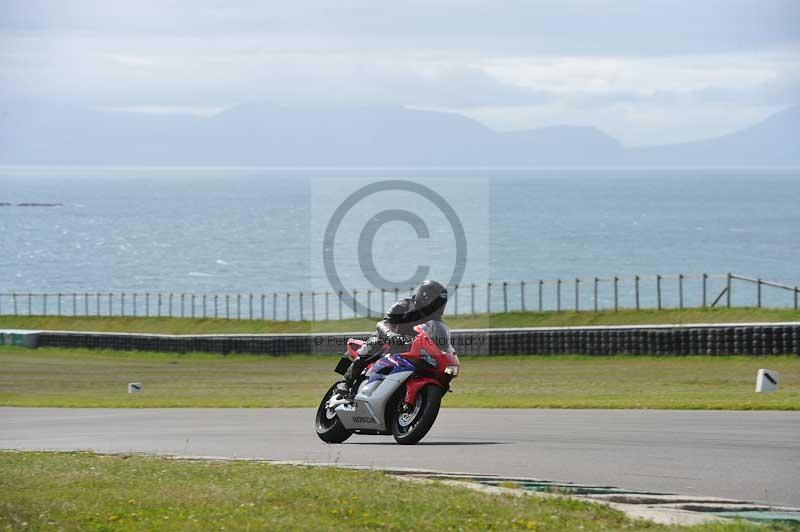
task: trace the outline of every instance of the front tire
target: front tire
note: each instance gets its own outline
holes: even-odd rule
[[[316,432],[319,438],[326,443],[333,444],[341,443],[348,439],[353,433],[346,429],[336,413],[326,408],[326,404],[333,394],[338,383],[332,386],[324,396],[319,406],[316,414],[315,423]]]
[[[397,401],[395,411],[391,423],[392,433],[396,442],[405,445],[412,445],[417,443],[429,432],[439,413],[443,391],[438,385],[426,385],[419,391],[413,410],[407,413],[402,412],[403,400]]]

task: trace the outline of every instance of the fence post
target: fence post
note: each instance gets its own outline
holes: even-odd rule
[[[543,312],[543,280],[539,280],[538,283],[538,309],[540,313]]]
[[[556,311],[559,312],[561,311],[561,289],[562,281],[561,279],[557,279],[557,294],[556,300],[557,306]]]
[[[157,296],[157,306],[158,304],[157,311],[157,316],[161,317],[162,313],[162,294],[159,292]]]
[[[487,314],[491,316],[491,282],[487,282]]]
[[[112,316],[113,309],[112,294],[113,293],[109,293],[108,296],[108,315],[109,317]]]
[[[285,295],[285,319],[288,323],[289,320],[290,314],[290,293],[287,292]]]
[[[459,285],[455,283],[454,288],[454,313],[456,317],[458,314],[458,291]]]
[[[386,307],[385,306],[385,289],[383,288],[381,288],[381,311],[385,311]]]
[[[707,307],[707,284],[708,276],[705,272],[702,275],[702,307],[705,308]]]
[[[618,303],[618,283],[619,279],[616,275],[614,278],[614,291],[613,289],[614,297],[614,311],[617,312],[619,308]]]
[[[299,321],[304,321],[304,295],[302,291],[300,291],[298,296],[299,300]]]
[[[684,305],[683,290],[683,281],[684,277],[683,274],[679,274],[678,280],[679,282],[679,309],[683,309]]]
[[[640,277],[637,275],[635,275],[635,307],[638,312],[640,309]]]
[[[593,288],[594,312],[598,312],[598,278],[595,276],[593,280]]]
[[[185,317],[185,293],[181,293],[180,296],[180,317],[183,318]]]
[[[73,316],[77,316],[77,294],[73,293],[72,296],[72,314]]]
[[[273,301],[272,310],[272,317],[273,321],[277,321],[277,293],[273,293],[272,296]]]
[[[145,292],[145,316],[148,317],[150,316],[149,311],[149,297],[150,295],[148,291],[146,294]]]
[[[219,306],[218,302],[219,298],[218,294],[214,294],[213,299],[214,313],[214,318],[218,320],[219,314]]]
[[[315,298],[316,293],[312,289],[311,294],[311,321],[314,322],[316,321]]]
[[[367,317],[371,319],[372,318],[371,309],[371,289],[367,289]]]
[[[27,304],[28,316],[31,316],[32,314],[32,294],[30,293],[28,293],[28,297],[27,299],[28,303]]]
[[[89,295],[88,293],[84,293],[84,316],[88,316],[89,314]],[[30,308],[30,293],[29,295],[29,310]]]
[[[575,282],[575,311],[579,313],[579,289],[580,279],[576,277]]]
[[[236,296],[237,306],[237,320],[241,320],[241,294],[237,294]]]
[[[758,277],[757,282],[757,307],[761,309],[762,303],[762,279]]]
[[[520,284],[520,291],[521,305],[521,309],[524,313],[526,311],[525,296],[525,281],[521,281]]]
[[[101,294],[98,292],[96,295],[96,316],[100,317],[101,298]]]
[[[357,316],[357,291],[355,288],[353,291],[353,317],[356,318]]]
[[[729,271],[729,273],[727,273],[726,284],[726,304],[729,309],[731,306],[732,278],[732,275]]]
[[[168,308],[169,318],[173,317],[173,294],[171,293],[169,295],[168,304]]]
[[[471,315],[475,315],[475,290],[476,286],[475,283],[471,283]]]
[[[251,292],[248,296],[248,311],[249,309],[248,318],[249,320],[253,320],[254,316],[253,315],[253,295]]]
[[[338,292],[338,310],[339,320],[342,320],[342,301],[343,293],[340,289]]]
[[[325,321],[329,321],[329,293],[327,290],[325,293]]]
[[[796,287],[794,289],[794,310],[798,310],[798,292],[800,292],[800,288]]]
[[[225,319],[228,320],[230,319],[230,295],[226,293],[225,298]]]
[[[503,297],[504,313],[508,313],[507,294],[507,283],[508,282],[504,281],[502,287],[503,285]]]
[[[191,294],[190,300],[191,304],[191,318],[195,319],[195,315],[196,309],[195,311],[196,303],[196,298],[195,294]]]
[[[658,310],[662,310],[661,288],[661,275],[657,273],[656,277],[657,291],[657,306]]]
[[[13,315],[17,316],[17,297],[16,293],[12,293],[12,303]]]
[[[120,308],[121,312],[121,316],[125,317],[125,293],[123,292],[120,297],[121,301],[121,306]],[[58,303],[59,311],[59,316],[61,313],[61,294],[59,294],[59,305]]]
[[[265,320],[265,304],[266,294],[261,293],[263,294],[260,294],[260,311],[261,321]]]
[[[137,317],[137,294],[135,291],[132,295],[133,311],[133,317]]]
[[[399,298],[399,288],[397,287],[395,287],[394,292],[394,298],[396,302]]]
[[[43,315],[47,316],[48,315],[47,310],[48,305],[47,302],[48,298],[48,294],[44,292],[43,297]],[[99,310],[99,306],[98,304],[98,308]]]

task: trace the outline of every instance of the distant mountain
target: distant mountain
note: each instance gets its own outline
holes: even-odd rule
[[[767,166],[796,165],[800,164],[800,106],[793,106],[769,117],[760,123],[736,132],[707,140],[671,145],[637,148],[628,150],[627,159],[628,163],[659,166],[665,165],[706,166]]]
[[[753,165],[800,164],[799,106],[777,114],[762,123],[730,135],[702,142],[626,150],[616,139],[594,128],[563,126],[500,133],[459,114],[386,106],[358,107],[250,105],[237,106],[212,117],[101,111],[38,104],[0,109],[0,164],[81,165],[236,165],[301,166],[589,166],[638,164],[655,165]]]

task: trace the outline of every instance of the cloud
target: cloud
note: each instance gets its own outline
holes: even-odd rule
[[[800,37],[800,3],[793,0],[703,0],[657,0],[645,2],[622,2],[611,0],[511,0],[497,3],[490,0],[415,0],[400,2],[298,0],[289,2],[194,0],[174,1],[148,0],[107,2],[102,0],[7,0],[3,3],[0,29],[11,30],[76,31],[117,35],[128,33],[181,36],[222,35],[251,33],[279,35],[283,42],[300,47],[304,39],[334,48],[385,50],[409,49],[465,51],[495,54],[652,55],[711,53],[771,49],[796,43]]]
[[[473,0],[448,0],[383,3],[368,1],[265,3],[253,0],[231,3],[206,0],[184,1],[8,0],[0,6],[0,100],[43,99],[140,112],[206,112],[250,101],[328,104],[387,104],[456,110],[505,129],[561,123],[593,124],[632,140],[634,127],[666,125],[669,135],[680,135],[680,122],[669,117],[684,114],[684,136],[725,129],[735,121],[753,120],[771,109],[800,101],[800,3],[793,0],[733,0],[628,2],[560,0],[494,2]]]
[[[605,93],[622,92],[635,93],[645,96],[663,92],[691,92],[713,87],[753,88],[772,82],[782,76],[800,72],[800,66],[796,60],[798,49],[789,53],[739,54],[720,54],[647,58],[614,56],[594,57],[551,56],[499,58],[484,61],[480,67],[499,81],[517,86],[563,93]]]

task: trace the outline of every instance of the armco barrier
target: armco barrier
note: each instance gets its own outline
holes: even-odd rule
[[[457,330],[453,332],[453,343],[460,354],[493,355],[563,354],[569,353],[594,355],[615,354],[669,355],[734,354],[758,355],[777,354],[800,354],[800,322],[786,323],[716,324],[541,328]],[[171,335],[53,331],[39,331],[37,344],[42,347],[57,347],[184,352],[246,353],[272,355],[308,353],[321,354],[336,354],[344,351],[344,343],[348,337],[366,338],[369,333],[228,335]]]

